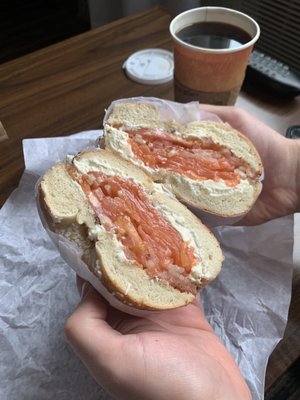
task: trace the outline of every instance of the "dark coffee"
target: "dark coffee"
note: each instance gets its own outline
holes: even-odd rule
[[[176,33],[176,36],[183,41],[189,44],[199,47],[213,49],[234,49],[250,41],[252,37],[247,32],[240,28],[230,24],[215,22],[199,22],[186,27]]]

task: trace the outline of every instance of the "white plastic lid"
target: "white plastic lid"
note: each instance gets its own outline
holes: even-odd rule
[[[173,74],[174,64],[172,52],[162,49],[151,48],[149,49],[145,49],[132,54],[125,62],[123,65],[127,75],[133,80],[139,83],[148,84],[159,84],[168,82],[173,79]]]

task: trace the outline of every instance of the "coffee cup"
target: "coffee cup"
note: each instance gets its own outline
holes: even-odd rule
[[[260,29],[256,21],[248,15],[232,9],[220,7],[201,7],[182,12],[171,21],[170,32],[173,40],[174,60],[174,97],[177,102],[186,102],[196,100],[202,103],[225,105],[233,105],[236,101],[244,79],[249,57],[255,43],[259,39]]]

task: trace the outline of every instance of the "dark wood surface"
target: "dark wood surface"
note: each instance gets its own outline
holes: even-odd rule
[[[6,63],[0,65],[0,120],[7,132],[9,138],[0,142],[0,207],[17,185],[24,168],[22,152],[22,139],[26,138],[59,136],[66,135],[83,130],[101,128],[105,108],[114,100],[122,97],[149,96],[173,99],[172,83],[150,86],[134,83],[127,78],[122,69],[122,64],[130,54],[140,49],[157,47],[171,50],[171,43],[168,31],[171,16],[163,8],[154,8],[145,12],[122,19]],[[295,270],[293,285],[293,292],[288,324],[284,338],[271,355],[267,370],[266,381],[266,389],[270,391],[288,371],[299,358],[300,352],[300,270]],[[289,100],[269,96],[258,88],[242,92],[236,103],[283,134],[287,127],[300,122],[300,98]]]
[[[88,19],[85,15],[85,7],[88,7],[87,1],[82,0],[25,0],[0,0],[0,63],[5,62],[60,41],[76,35],[90,29],[90,24]],[[79,10],[79,1],[83,6]]]

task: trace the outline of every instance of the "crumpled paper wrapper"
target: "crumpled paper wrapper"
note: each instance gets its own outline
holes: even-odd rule
[[[83,132],[75,137],[25,140],[23,144],[26,169],[18,187],[0,211],[0,258],[2,266],[0,273],[0,292],[1,296],[0,319],[0,377],[2,384],[0,388],[0,398],[4,400],[52,400],[111,399],[109,395],[92,380],[85,368],[66,344],[63,334],[64,322],[75,308],[79,300],[75,282],[75,273],[62,259],[42,226],[37,211],[34,190],[37,180],[50,166],[64,158],[66,154],[71,154],[93,145],[101,131]],[[209,321],[235,359],[246,379],[252,392],[254,400],[263,399],[265,372],[268,357],[282,336],[286,325],[291,292],[293,241],[293,216],[272,221],[258,227],[222,227],[215,230],[225,255],[222,271],[218,278],[203,290],[201,296],[205,313]]]
[[[161,119],[171,120],[174,119],[182,124],[186,124],[192,121],[196,121],[205,119],[215,121],[221,121],[217,115],[204,111],[199,111],[199,103],[195,101],[187,103],[180,103],[172,101],[157,98],[153,97],[133,97],[129,98],[125,98],[116,100],[112,102],[106,111],[103,123],[104,127],[109,116],[112,111],[114,106],[121,103],[128,102],[132,103],[145,102],[158,108]]]

